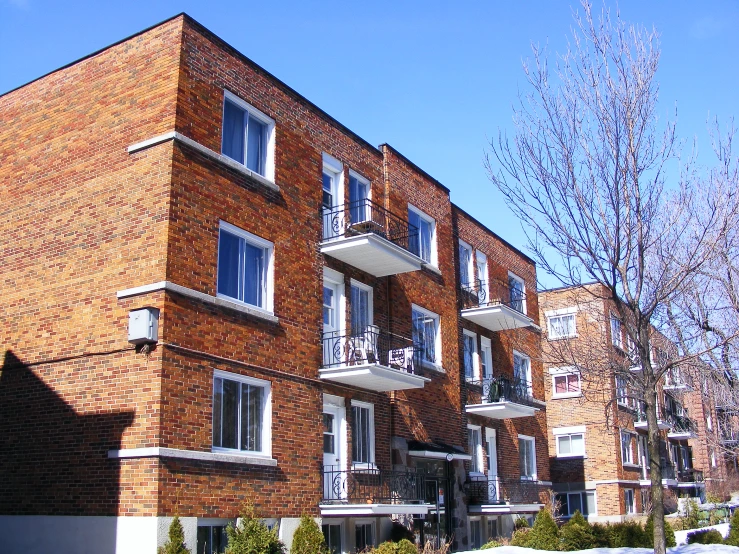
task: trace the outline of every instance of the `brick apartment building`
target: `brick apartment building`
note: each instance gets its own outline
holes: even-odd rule
[[[578,509],[592,521],[618,521],[649,510],[650,495],[645,408],[636,391],[640,368],[629,355],[630,343],[623,322],[599,285],[588,285],[583,287],[554,289],[540,293],[540,302],[551,472],[554,490],[565,518]],[[660,383],[658,392],[662,481],[667,492],[665,508],[675,510],[678,497],[705,497],[705,480],[723,479],[724,472],[718,465],[711,446],[715,441],[717,426],[710,423],[714,400],[693,383],[692,376],[672,370]],[[652,361],[658,365],[672,346],[656,330],[652,342]],[[580,367],[566,362],[568,360],[589,360]]]
[[[0,96],[0,182],[7,193],[4,208],[2,344],[5,352],[0,378],[0,538],[9,550],[31,552],[152,552],[164,542],[171,515],[180,515],[189,547],[208,553],[222,550],[224,528],[248,501],[288,544],[302,513],[317,517],[334,552],[351,552],[386,539],[393,519],[413,530],[421,541],[453,535],[455,549],[466,549],[511,529],[514,516],[539,511],[550,483],[535,263],[450,202],[449,190],[388,145],[374,147],[187,16],[180,15]]]

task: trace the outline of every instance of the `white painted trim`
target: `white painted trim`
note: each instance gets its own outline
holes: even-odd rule
[[[556,375],[573,374],[580,373],[580,370],[575,366],[561,366],[559,367],[555,367],[549,368],[550,375]]]
[[[352,459],[351,461],[352,467],[364,468],[368,466],[373,469],[375,469],[375,423],[374,404],[360,401],[352,399],[350,404],[352,408],[356,407],[369,410],[370,425],[368,430],[369,432],[369,464],[362,462],[356,462]],[[354,420],[354,415],[352,412],[352,423]],[[352,440],[356,440],[356,437],[352,436]],[[349,456],[353,459],[353,454]]]
[[[425,367],[439,371],[443,371],[442,366],[442,360],[443,360],[441,348],[442,348],[441,331],[441,322],[439,314],[412,303],[411,305],[412,311],[417,311],[429,318],[435,319],[436,323],[435,349],[436,359],[434,363],[429,363],[423,360],[420,361],[420,364]]]
[[[451,455],[453,460],[471,461],[472,456],[468,454],[456,453],[450,453],[440,452],[421,450],[410,450],[408,453],[409,456],[432,459],[447,459],[447,456]]]
[[[459,253],[461,258],[461,250],[466,250],[469,255],[467,266],[467,273],[468,283],[461,283],[462,260],[460,259],[460,283],[462,287],[475,287],[475,270],[476,264],[474,256],[474,250],[471,245],[461,239],[458,239]]]
[[[367,186],[367,195],[366,199],[372,200],[372,189],[370,180],[354,170],[349,168],[349,176],[350,180],[353,177],[359,182]]]
[[[535,437],[531,436],[524,435],[518,434],[519,450],[521,441],[530,441],[533,445],[532,451],[533,459],[533,466],[534,472],[532,476],[527,476],[521,475],[521,480],[526,481],[537,481],[538,479],[537,454],[536,456],[536,442]],[[521,470],[522,468],[518,468]]]
[[[545,317],[557,316],[562,315],[568,315],[577,313],[578,310],[577,307],[568,307],[559,309],[546,311],[544,313]]]
[[[187,450],[158,447],[152,447],[148,448],[139,448],[112,450],[108,450],[108,458],[115,459],[131,459],[157,457],[160,458],[171,458],[231,463],[271,466],[277,466],[277,460],[270,457],[264,457],[252,455],[229,454],[218,452],[208,452]]]
[[[428,504],[319,504],[319,508],[323,517],[335,516],[358,517],[378,515],[409,514],[427,514],[429,510],[432,506]]]
[[[473,348],[472,353],[472,361],[471,376],[467,377],[465,373],[465,379],[469,381],[472,380],[480,380],[481,376],[480,365],[480,355],[477,338],[477,334],[464,328],[463,331],[463,337],[467,337],[472,339]],[[463,352],[464,354],[464,347]]]
[[[374,291],[373,287],[355,279],[351,277],[350,282],[350,289],[355,287],[361,291],[367,292],[368,298],[368,325],[374,326]],[[356,308],[352,306],[352,311]],[[352,329],[352,334],[356,331]]]
[[[583,426],[560,427],[551,429],[554,435],[576,434],[580,433],[585,434],[586,432],[586,426],[582,425]]]
[[[157,145],[170,140],[174,140],[188,146],[208,158],[228,167],[228,168],[254,179],[273,191],[279,192],[280,187],[271,180],[259,174],[252,171],[245,166],[223,155],[216,152],[176,131],[171,131],[161,135],[130,145],[127,149],[129,154]]]
[[[249,115],[259,121],[266,126],[265,146],[266,146],[264,171],[265,175],[263,177],[270,181],[274,181],[275,169],[275,120],[260,110],[229,91],[224,89],[224,98],[221,125],[222,129],[221,134],[222,146],[225,117],[225,106],[227,101],[246,111]],[[244,137],[244,146],[247,147],[247,137]],[[244,157],[246,161],[246,152],[244,152]],[[254,173],[252,175],[259,175]]]
[[[409,210],[414,212],[422,219],[431,224],[431,235],[430,239],[431,245],[430,260],[425,266],[438,274],[442,274],[438,267],[437,233],[436,232],[436,220],[415,206],[409,203],[408,208]],[[419,240],[420,242],[420,235]]]
[[[467,426],[468,431],[476,431],[479,441],[476,446],[476,452],[471,452],[472,460],[477,459],[477,465],[480,470],[484,470],[484,452],[483,441],[482,426],[469,424]],[[480,476],[484,475],[483,471],[470,471],[470,475],[475,476]]]
[[[345,407],[345,398],[343,397],[330,394],[326,393],[323,393],[323,401],[324,405],[328,405],[336,407]]]
[[[335,284],[344,285],[345,283],[345,279],[344,274],[330,268],[324,266],[323,270],[324,280],[328,280]]]
[[[480,373],[480,378],[490,378],[494,375],[492,353],[492,343],[491,338],[481,335],[480,340]],[[485,361],[485,364],[489,371],[489,375],[485,376],[482,375],[482,362]]]
[[[337,174],[343,172],[343,165],[341,161],[327,153],[323,151],[322,156],[322,162],[323,166],[329,169],[333,173]]]
[[[272,312],[253,306],[236,302],[225,298],[220,298],[204,293],[167,281],[161,281],[152,284],[121,290],[116,293],[118,299],[145,294],[162,290],[198,300],[248,314],[255,317],[278,324],[279,320]]]
[[[527,316],[527,292],[525,280],[514,273],[510,271],[508,271],[509,278],[512,278],[520,283],[522,287],[522,292],[523,296],[522,301],[523,314]]]

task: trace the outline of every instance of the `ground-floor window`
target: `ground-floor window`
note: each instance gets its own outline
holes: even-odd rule
[[[198,523],[197,532],[197,554],[220,554],[224,553],[227,546],[226,523],[212,524],[204,524]]]
[[[563,517],[571,517],[576,511],[580,511],[583,516],[596,515],[595,491],[581,491],[583,492],[564,493],[558,494],[554,497],[560,505],[560,512]]]
[[[471,548],[475,549],[479,549],[482,545],[482,526],[480,518],[472,518],[469,520],[470,530],[470,544]]]
[[[636,513],[634,499],[634,489],[624,489],[624,497],[625,509],[627,514],[632,514]]]
[[[341,554],[342,550],[341,531],[341,524],[324,524],[321,526],[329,554]]]
[[[487,537],[488,541],[494,538],[497,538],[500,534],[499,527],[498,523],[499,521],[497,517],[490,517],[486,519]]]
[[[362,551],[368,547],[374,546],[374,537],[373,528],[374,526],[372,522],[357,522],[355,525],[355,548],[357,552]]]

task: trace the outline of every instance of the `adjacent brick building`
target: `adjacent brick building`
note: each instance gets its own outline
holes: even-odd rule
[[[553,485],[563,516],[568,517],[578,509],[592,521],[616,521],[648,511],[650,500],[645,408],[638,392],[638,381],[641,369],[630,353],[632,349],[623,323],[618,317],[616,308],[599,285],[587,285],[582,287],[556,289],[540,292],[540,302],[551,472]],[[701,391],[687,375],[671,370],[660,384],[658,392],[662,481],[667,491],[665,504],[668,510],[676,509],[678,496],[705,497],[705,477],[713,470],[706,447],[706,419],[711,406],[711,398],[701,399]],[[662,363],[671,346],[665,338],[655,331],[651,340],[653,364]]]
[[[350,552],[386,539],[393,519],[413,530],[420,541],[453,535],[455,549],[468,548],[511,529],[514,516],[540,510],[550,483],[535,267],[531,260],[451,203],[449,190],[388,145],[374,147],[187,16],[183,14],[0,96],[0,183],[7,192],[3,211],[3,362],[0,377],[0,533],[7,548],[27,552],[153,552],[164,541],[170,516],[180,515],[189,547],[212,553],[223,547],[223,529],[247,502],[289,542],[302,513],[318,517],[333,551]]]

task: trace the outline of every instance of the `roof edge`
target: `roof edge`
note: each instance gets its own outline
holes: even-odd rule
[[[392,151],[395,155],[402,159],[403,161],[411,166],[417,171],[447,193],[450,194],[450,189],[444,185],[438,180],[432,176],[430,174],[408,158],[388,143],[381,143],[380,148],[385,147]]]

